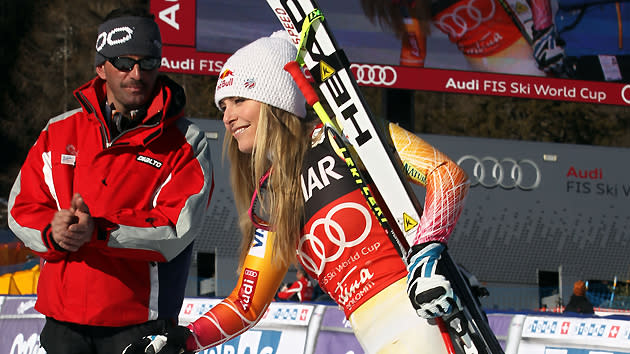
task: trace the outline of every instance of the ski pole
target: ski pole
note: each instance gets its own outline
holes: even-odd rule
[[[612,309],[614,297],[617,283],[617,276],[614,276],[614,279],[613,286],[609,303],[609,307],[611,307]]]

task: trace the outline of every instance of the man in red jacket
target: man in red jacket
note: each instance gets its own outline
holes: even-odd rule
[[[213,175],[209,149],[203,132],[184,117],[185,95],[182,87],[159,73],[162,43],[158,26],[146,10],[118,10],[111,12],[99,27],[95,45],[95,64],[97,76],[73,92],[81,107],[50,119],[29,153],[11,190],[9,201],[9,226],[18,237],[45,261],[39,279],[36,309],[47,317],[40,338],[48,354],[97,353],[120,353],[128,343],[147,334],[165,331],[176,323],[183,299],[194,239],[198,233],[212,193]]]
[[[302,268],[298,267],[296,274],[296,281],[289,286],[285,284],[279,291],[277,294],[277,298],[281,300],[288,301],[302,302],[305,301],[311,301],[313,296],[314,288],[310,280]]]

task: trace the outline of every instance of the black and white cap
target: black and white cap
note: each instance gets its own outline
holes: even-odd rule
[[[100,65],[109,58],[127,55],[136,55],[146,57],[155,57],[160,58],[162,54],[162,43],[159,28],[156,22],[152,19],[147,17],[133,16],[126,16],[111,19],[101,24],[98,28],[98,34],[95,47],[96,51],[95,58],[95,66]]]

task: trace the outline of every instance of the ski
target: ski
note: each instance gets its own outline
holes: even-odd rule
[[[384,216],[381,223],[385,227],[405,262],[405,254],[418,228],[422,209],[413,191],[405,178],[401,162],[393,145],[372,117],[350,69],[350,65],[343,51],[339,48],[316,3],[312,0],[266,0],[300,52],[297,60],[308,69],[337,120],[337,125],[328,118],[320,104],[315,110],[325,123],[337,129],[350,144],[365,167],[370,179],[382,194],[380,195],[388,215],[394,222],[390,224]],[[443,318],[450,332],[460,339],[457,342],[463,352],[497,354],[503,351],[487,322],[485,315],[478,305],[461,273],[446,251],[442,256],[442,270],[453,286],[455,292],[462,302],[462,308]],[[306,81],[302,86],[311,84]],[[367,195],[368,205],[371,199]]]
[[[362,171],[359,162],[360,160],[349,146],[349,142],[339,133],[339,129],[327,114],[319,101],[318,95],[304,76],[297,61],[293,61],[286,64],[284,69],[291,74],[301,91],[304,95],[308,104],[312,106],[320,119],[329,130],[336,145],[335,150],[343,158],[351,172],[355,182],[361,191],[367,203],[376,217],[381,226],[385,229],[390,239],[395,246],[403,260],[405,260],[405,250],[409,247],[402,243],[399,238],[395,236],[393,229],[390,225],[385,214],[387,211],[380,208],[378,204],[377,199],[371,192],[369,185],[370,178],[366,172]],[[456,354],[463,353],[464,344],[469,342],[470,337],[456,329],[462,326],[458,323],[449,327],[443,319],[436,319],[448,354]],[[451,333],[456,335],[460,340],[457,344],[460,351],[458,352],[453,345]],[[453,319],[462,317],[451,316]]]

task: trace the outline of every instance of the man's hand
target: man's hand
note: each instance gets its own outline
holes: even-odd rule
[[[408,255],[408,261],[407,292],[413,306],[420,317],[427,318],[441,317],[452,312],[457,305],[457,300],[450,283],[444,276],[436,273],[437,265],[442,252],[445,248],[444,244],[437,242],[432,242],[413,246]]]
[[[166,335],[160,335],[148,337],[145,337],[129,345],[124,349],[122,354],[188,354],[193,352],[186,351],[186,342],[191,333],[191,331],[186,327],[178,326],[170,329]]]
[[[533,30],[533,43],[532,45],[537,66],[544,72],[554,74],[560,74],[564,73],[564,49],[561,47],[565,44],[557,37],[557,33],[554,24],[542,30]]]
[[[70,209],[63,209],[56,212],[51,222],[52,237],[57,244],[66,251],[75,252],[84,244],[90,240],[94,229],[94,223],[88,208],[80,194],[76,193],[73,197]]]

